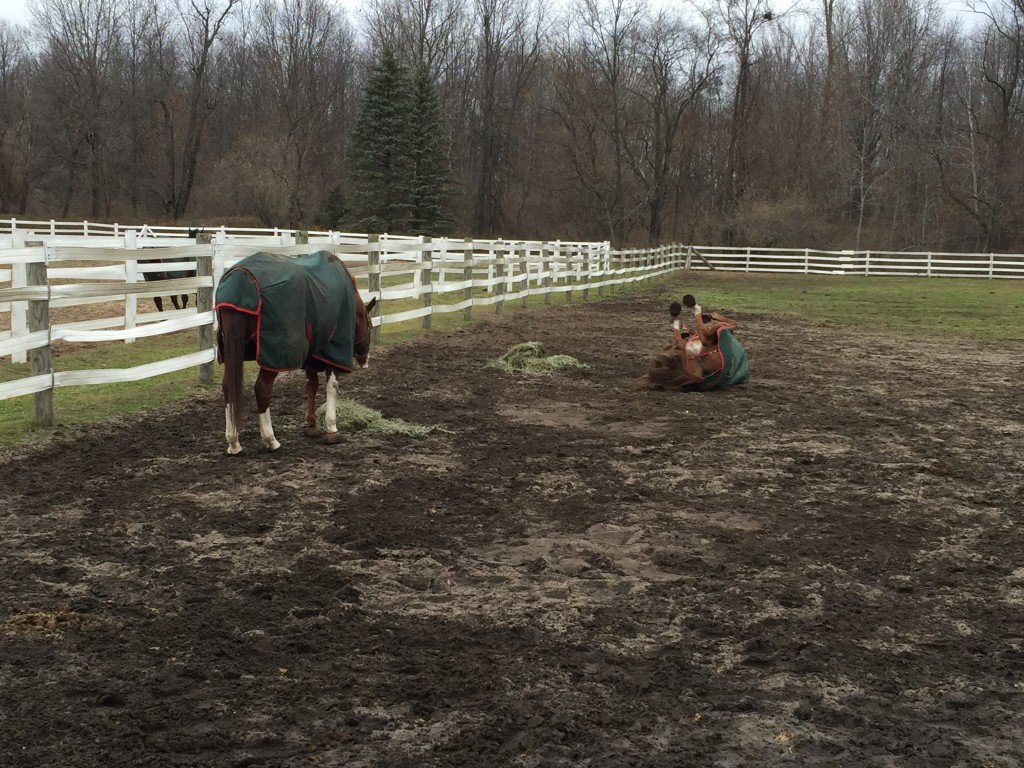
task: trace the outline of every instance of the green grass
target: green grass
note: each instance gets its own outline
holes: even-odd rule
[[[926,278],[845,277],[711,272],[692,272],[672,277],[669,290],[664,291],[665,301],[679,300],[684,293],[692,293],[701,304],[744,313],[796,317],[812,322],[897,332],[904,335],[947,335],[996,338],[1002,340],[1024,340],[1024,281],[1002,280]]]
[[[650,290],[667,304],[688,292],[694,294],[702,304],[744,313],[796,317],[811,322],[896,332],[906,336],[940,334],[1013,340],[1024,340],[1024,282],[969,279],[878,278],[699,272],[688,272],[616,289],[615,297]],[[123,414],[144,410],[178,398],[194,397],[199,391],[194,368],[132,383],[59,388],[55,393],[55,414],[59,426],[99,422]],[[131,345],[114,342],[80,347],[55,357],[55,370],[130,367],[196,351],[196,332],[184,332],[164,337],[142,339]],[[0,401],[0,444],[46,439],[54,430],[39,428],[33,423],[33,399],[28,396]],[[382,327],[382,344],[402,343],[422,333],[420,319]],[[0,383],[32,375],[27,365],[0,364]],[[461,312],[432,316],[434,330],[453,329],[463,324]],[[383,311],[390,314],[420,306],[417,298],[386,302]],[[434,296],[435,304],[459,302],[462,291]],[[495,314],[495,306],[473,307],[474,319]],[[519,299],[506,301],[503,312],[523,311],[524,303]],[[526,303],[527,309],[543,306],[543,296],[533,296]],[[550,297],[553,305],[566,303],[565,293]],[[248,366],[248,380],[255,380],[255,366]],[[599,299],[597,289],[589,290],[589,300]],[[582,292],[576,291],[572,301],[582,301]],[[474,296],[487,295],[478,288]],[[395,282],[409,282],[409,276]]]
[[[148,409],[173,399],[194,395],[199,390],[196,369],[187,369],[136,382],[88,386],[60,387],[54,392],[54,411],[58,426],[104,421],[118,415]],[[140,340],[131,345],[115,342],[83,346],[71,352],[54,356],[54,370],[78,370],[102,368],[127,368],[194,352],[198,349],[195,333],[182,333]],[[48,437],[54,430],[38,427],[34,422],[33,397],[26,396],[0,401],[0,444],[10,444],[21,440],[34,441]],[[29,364],[0,364],[0,383],[32,375]]]

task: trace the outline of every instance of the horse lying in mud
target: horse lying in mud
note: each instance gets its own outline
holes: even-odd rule
[[[242,421],[243,360],[256,360],[260,369],[254,386],[261,438],[269,452],[281,447],[274,433],[269,409],[275,380],[279,372],[301,368],[306,372],[306,436],[320,437],[316,424],[315,400],[321,371],[326,373],[327,398],[325,443],[333,444],[341,440],[336,421],[338,377],[357,366],[368,368],[371,323],[370,314],[376,303],[376,297],[364,306],[354,277],[336,256],[324,250],[296,258],[261,252],[245,258],[225,273],[218,286],[215,303],[219,324],[217,339],[218,356],[224,367],[222,386],[225,402],[227,453],[235,456],[243,450],[239,441]]]

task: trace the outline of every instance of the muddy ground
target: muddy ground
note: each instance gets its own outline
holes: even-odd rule
[[[349,377],[342,388],[388,415],[456,430],[422,439],[359,435],[332,449],[299,436],[301,391],[297,377],[279,385],[273,413],[282,451],[266,455],[250,418],[241,458],[224,456],[222,406],[214,395],[107,425],[66,432],[46,446],[9,452],[0,462],[0,765],[6,766],[745,766],[1019,766],[1024,764],[1024,415],[1020,387],[1023,346],[952,350],[941,343],[747,317],[738,335],[751,354],[752,383],[743,389],[704,395],[631,391],[643,351],[657,349],[666,332],[663,301],[650,297],[508,315],[376,353],[370,371]],[[488,370],[485,361],[526,338],[585,360],[591,370],[529,380]],[[809,352],[783,360],[773,354],[783,343]]]

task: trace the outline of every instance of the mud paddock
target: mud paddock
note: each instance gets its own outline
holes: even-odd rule
[[[302,379],[279,382],[273,412],[281,453],[262,453],[254,418],[248,418],[242,457],[225,457],[220,396],[65,434],[48,445],[0,458],[0,567],[0,766],[665,766],[1020,766],[1024,761],[1024,424],[1020,386],[1022,346],[947,351],[941,344],[745,317],[738,336],[751,353],[752,385],[708,396],[633,392],[627,386],[666,329],[661,300],[630,300],[510,315],[373,354],[371,371],[350,377],[341,388],[388,415],[456,429],[424,439],[356,436],[331,449],[300,437]],[[483,362],[526,338],[591,363],[591,371],[528,380],[486,370]],[[770,355],[783,340],[820,352],[785,366]]]

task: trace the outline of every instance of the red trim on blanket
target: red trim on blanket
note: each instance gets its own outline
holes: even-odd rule
[[[215,305],[214,310],[219,311],[222,307],[226,307],[238,312],[249,315],[255,316],[259,315],[258,311],[255,311],[235,305],[229,302],[221,302]]]
[[[257,320],[257,327],[255,335],[256,343],[255,361],[260,369],[275,373],[280,373],[291,370],[299,370],[302,366],[294,368],[273,368],[260,362],[260,347],[263,297],[260,285],[250,270],[240,266],[235,266],[226,272],[225,276],[236,269],[247,274],[255,286],[259,299],[256,311],[236,306],[228,302],[221,302],[214,306],[215,311],[224,306],[246,314],[256,316]],[[346,373],[351,373],[352,369],[341,366],[323,357],[315,355],[307,355],[307,357],[315,359],[336,370]],[[308,343],[312,341],[311,326],[307,324],[306,336]],[[337,329],[336,325],[327,341],[332,341]]]
[[[330,367],[343,372],[348,373],[352,372],[352,369],[342,366],[319,355],[307,355],[311,358],[322,362]]]

